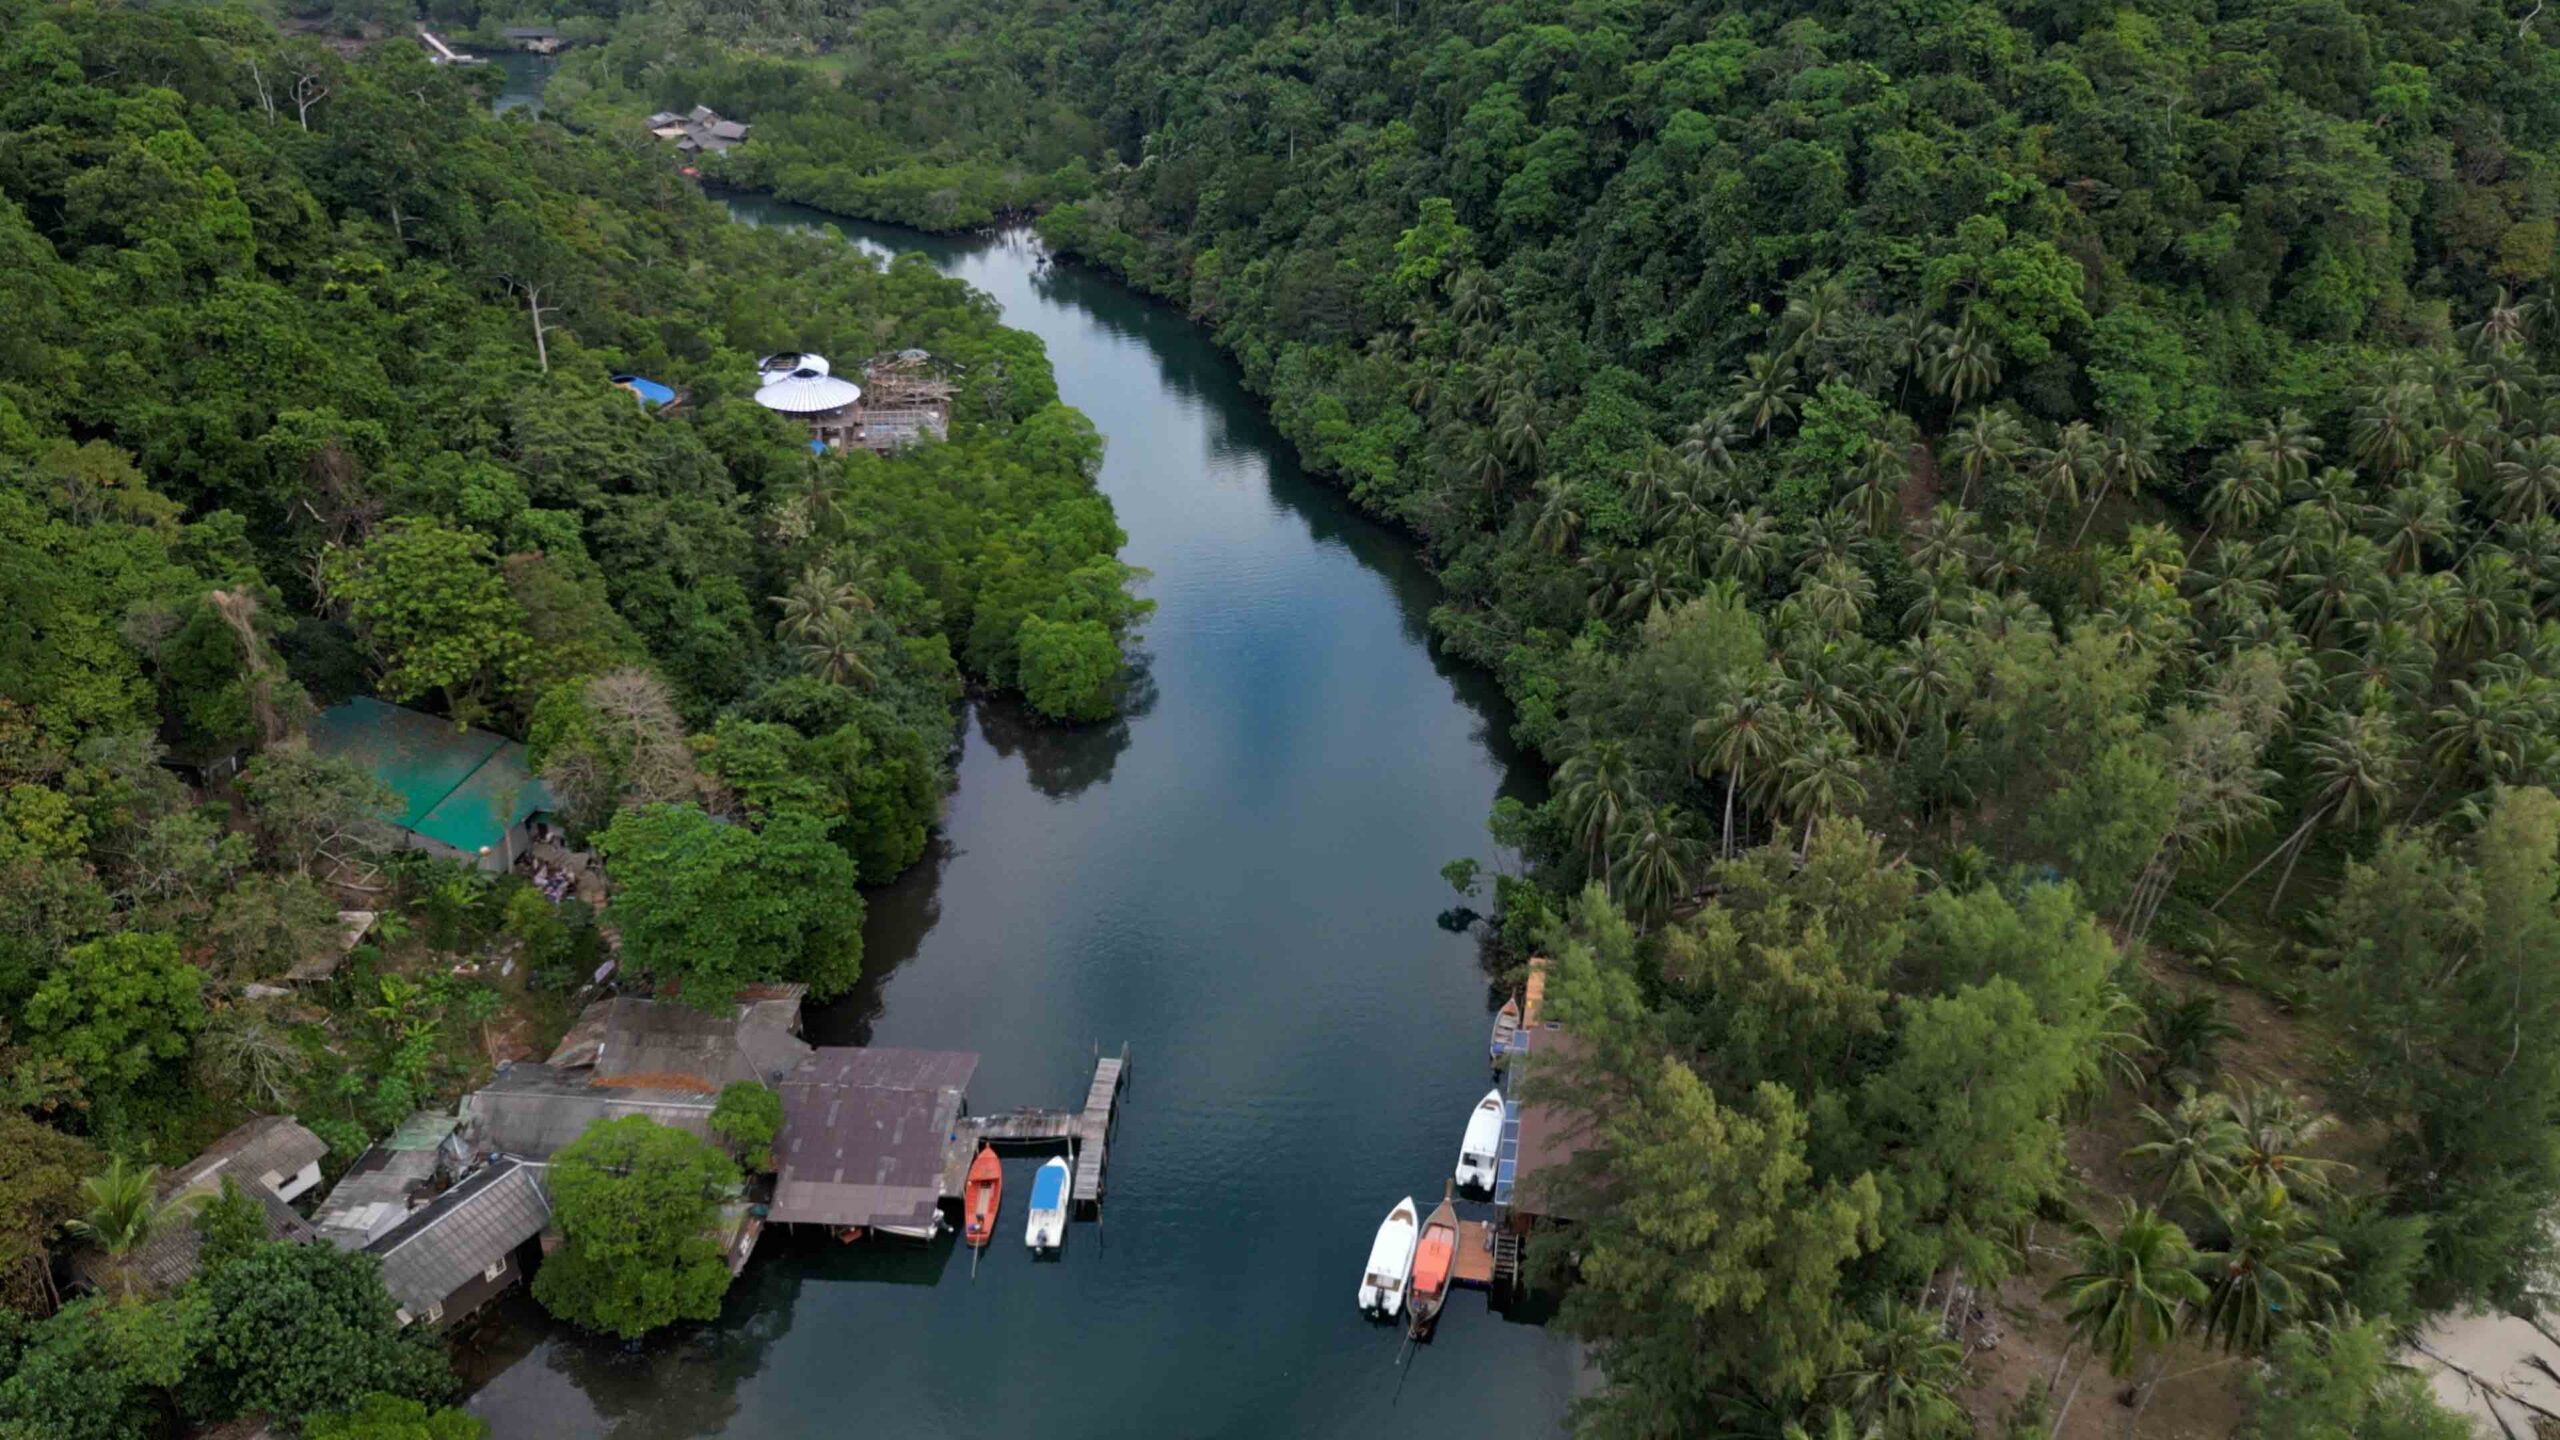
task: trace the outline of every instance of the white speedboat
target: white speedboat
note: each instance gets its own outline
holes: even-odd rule
[[[1403,1305],[1418,1236],[1419,1215],[1412,1197],[1406,1197],[1391,1211],[1378,1230],[1359,1291],[1359,1304],[1363,1312],[1381,1318],[1394,1318]]]
[[[1465,1129],[1455,1175],[1457,1185],[1470,1191],[1490,1192],[1496,1184],[1499,1152],[1506,1113],[1505,1100],[1497,1087],[1480,1100],[1471,1112]]]
[[[1038,1169],[1032,1185],[1025,1243],[1035,1253],[1056,1251],[1062,1247],[1067,1221],[1069,1168],[1065,1159],[1053,1156]]]

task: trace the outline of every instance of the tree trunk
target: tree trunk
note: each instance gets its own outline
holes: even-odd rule
[[[1738,764],[1734,771],[1728,771],[1728,783],[1723,812],[1722,855],[1729,860],[1733,850],[1733,821],[1740,770]]]
[[[2055,1440],[2060,1434],[2078,1392],[2085,1380],[2090,1361],[2084,1361],[2079,1370],[2075,1373],[2071,1387],[2064,1397],[2056,1412],[2048,1440]],[[2065,1355],[2066,1361],[2069,1353],[2067,1349]]]
[[[2296,831],[2230,886],[2208,909],[2208,914],[2215,913],[2235,893],[2309,831],[2328,812],[2325,807],[2306,818]]]
[[[2101,480],[2100,487],[2092,498],[2086,515],[2072,543],[2074,550],[2079,547],[2111,487],[2112,476]]]

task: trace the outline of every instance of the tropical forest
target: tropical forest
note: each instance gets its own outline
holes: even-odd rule
[[[2458,1440],[2560,1434],[2560,17],[2527,0],[0,0],[0,1437],[816,1434],[845,1413],[782,1385],[872,1385],[893,1433],[992,1434],[1001,1403],[974,1366],[1050,1363],[1020,1328],[916,1351],[878,1335],[929,1303],[934,1326],[1036,1318],[1098,1353],[1124,1308],[1233,1357],[1302,1408],[1226,1407],[1125,1343],[1043,1409],[1049,1434],[1366,1433],[1497,1406],[1490,1433],[1755,1440]],[[778,1081],[711,1085],[690,1132],[664,1114],[499,1158],[448,1196],[458,1204],[520,1158],[543,1253],[501,1344],[418,1323],[396,1248],[313,1241],[294,1205],[193,1159],[283,1123],[335,1186],[573,1042],[582,1012],[634,1004],[747,1016],[787,988],[809,1040],[982,1051],[991,1086],[1022,1031],[1058,1020],[1089,1071],[1125,1027],[1181,1079],[1134,1100],[1111,1233],[1066,1266],[1137,1267],[1108,1301],[1031,1298],[976,1261],[848,1260],[884,1238],[724,1259],[718,1236],[771,1200],[790,1225],[792,1091]],[[1427,1060],[1464,1107],[1495,1007],[1543,995],[1533,1061],[1496,1082],[1559,1137],[1482,1223],[1519,1240],[1525,1305],[1362,1337],[1347,1299],[1359,1240],[1399,1187],[1429,1206],[1448,1177],[1336,1156],[1415,1099],[1271,1036],[1298,1027],[1473,1037]],[[347,738],[351,716],[521,757],[544,845],[578,858],[566,899],[543,864],[433,840],[402,775]],[[847,447],[775,407],[769,355],[930,364],[944,409],[923,443]],[[1360,1235],[1226,1237],[1194,1262],[1181,1216],[1266,1184],[1356,1210]],[[1273,513],[1367,567],[1261,604]],[[1323,682],[1353,644],[1403,647],[1433,703],[1473,719],[1410,722],[1390,685]],[[1400,829],[1463,753],[1462,839]],[[567,1429],[526,1369],[569,1374],[595,1424]],[[794,1350],[836,1286],[883,1307]],[[1269,505],[1216,509],[1236,455]],[[1221,407],[1196,459],[1170,417]],[[1458,1115],[1418,1114],[1430,1165]]]

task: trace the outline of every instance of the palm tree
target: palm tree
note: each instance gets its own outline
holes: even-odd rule
[[[804,634],[797,652],[806,668],[832,684],[868,686],[876,682],[876,674],[858,652],[861,635],[861,625],[851,614],[836,612],[821,616]]]
[[[1951,562],[1961,565],[1969,574],[1978,557],[1981,541],[1978,518],[1974,512],[1950,504],[1942,500],[1913,528],[1912,557],[1915,567],[1926,572],[1937,572]]]
[[[66,1232],[104,1252],[128,1294],[132,1285],[127,1259],[170,1223],[191,1211],[205,1197],[191,1194],[163,1204],[159,1197],[159,1166],[133,1164],[121,1155],[113,1157],[105,1170],[80,1182],[85,1212],[63,1223]]]
[[[1861,776],[1860,759],[1855,741],[1837,724],[1825,724],[1808,714],[1803,724],[1792,727],[1791,743],[1778,761],[1779,796],[1784,807],[1804,819],[1804,838],[1800,847],[1809,847],[1811,832],[1819,819],[1864,804],[1869,795]]]
[[[1560,766],[1555,779],[1567,829],[1586,853],[1590,873],[1606,877],[1605,862],[1615,836],[1638,804],[1635,766],[1622,740],[1597,740],[1580,747]]]
[[[1891,687],[1889,697],[1899,721],[1895,753],[1898,758],[1906,746],[1913,720],[1941,718],[1952,701],[1961,676],[1958,650],[1953,635],[1934,625],[1929,631],[1906,639],[1886,675]]]
[[[2499,517],[2510,522],[2560,513],[2560,435],[2545,434],[2517,444],[2506,458],[2490,467],[2498,489]]]
[[[779,632],[792,639],[807,640],[830,620],[873,612],[874,604],[857,577],[841,575],[830,565],[822,563],[808,567],[786,595],[770,597],[782,610]]]
[[[2218,1092],[2188,1089],[2167,1113],[2146,1105],[2140,1107],[2139,1116],[2150,1138],[2124,1150],[2120,1160],[2159,1181],[2155,1204],[2186,1198],[2217,1206],[2225,1201],[2236,1177],[2236,1158],[2242,1139],[2229,1098]]]
[[[1717,577],[1755,585],[1763,579],[1777,555],[1780,532],[1775,520],[1764,510],[1753,508],[1728,514],[1719,529],[1716,571]]]
[[[2183,1093],[2208,1083],[2219,1069],[2219,1049],[2224,1041],[2237,1037],[2240,1029],[2227,1018],[2218,999],[2207,991],[2180,998],[2173,1003],[2153,1006],[2144,1018],[2146,1044],[2152,1056],[2152,1080],[2157,1087]]]
[[[2270,901],[2269,916],[2273,916],[2296,863],[2317,826],[2329,820],[2353,826],[2380,810],[2398,784],[2403,748],[2395,727],[2383,711],[2327,714],[2308,750],[2314,788],[2302,822],[2286,839],[2235,882],[2210,908],[2215,911],[2279,854],[2291,854]]]
[[[1954,1394],[1964,1379],[1964,1350],[1946,1335],[1936,1316],[1888,1297],[1876,1310],[1854,1364],[1831,1379],[1854,1424],[1863,1432],[1901,1439],[1971,1433],[1971,1426]]]
[[[1689,877],[1703,860],[1706,846],[1694,837],[1687,813],[1673,804],[1661,804],[1636,810],[1617,841],[1612,875],[1614,889],[1642,926],[1658,925],[1689,888]]]
[[[2303,479],[2324,446],[2306,416],[2298,409],[2286,408],[2275,421],[2267,423],[2253,443],[2271,478],[2280,487],[2289,486]]]
[[[2422,477],[2390,491],[2380,509],[2380,541],[2388,574],[2395,575],[2422,565],[2428,552],[2445,550],[2455,527],[2455,498],[2447,482]]]
[[[1903,449],[1890,441],[1879,438],[1870,440],[1855,473],[1857,482],[1848,499],[1851,508],[1871,534],[1883,534],[1900,510],[1902,490],[1909,476],[1909,461]]]
[[[2232,1109],[2240,1140],[2231,1161],[2241,1182],[2261,1190],[2292,1191],[2317,1201],[2334,1194],[2333,1178],[2354,1171],[2352,1165],[2303,1153],[2337,1126],[2333,1117],[2313,1110],[2298,1097],[2280,1086],[2261,1084],[2247,1088]]]
[[[2024,425],[2008,407],[1977,407],[1955,424],[1948,436],[1944,458],[1958,469],[1964,480],[1957,504],[1969,507],[1973,488],[1982,477],[2004,467],[2025,448],[2028,438]]]
[[[2261,1351],[2277,1329],[2310,1317],[2333,1300],[2341,1288],[2333,1272],[2344,1258],[2337,1244],[2311,1232],[2310,1218],[2294,1208],[2283,1186],[2250,1187],[2222,1217],[2229,1237],[2222,1248],[2197,1255],[2197,1267],[2209,1287],[2202,1311],[2204,1334],[2227,1350]]]
[[[2146,1351],[2161,1349],[2174,1337],[2185,1307],[2204,1301],[2208,1290],[2190,1268],[2195,1255],[2184,1230],[2151,1208],[2128,1201],[2113,1235],[2084,1220],[2076,1226],[2075,1260],[2078,1268],[2053,1285],[2048,1297],[2064,1302],[2072,1343],[2105,1360],[2110,1375],[2127,1376]],[[2081,1382],[2077,1377],[2054,1420],[2054,1433],[2058,1434]]]
[[[2427,411],[2431,408],[2432,400],[2425,386],[2417,381],[2401,381],[2380,386],[2355,413],[2350,434],[2356,462],[2383,477],[2395,475],[2414,463],[2423,442]]]
[[[2039,451],[2033,476],[2043,496],[2034,533],[2038,545],[2052,507],[2058,499],[2067,511],[2077,509],[2084,491],[2100,476],[2105,452],[2098,431],[2086,421],[2074,420],[2057,431],[2053,445]]]
[[[1823,562],[1819,570],[1796,594],[1808,613],[1830,636],[1845,636],[1857,629],[1864,610],[1875,598],[1875,585],[1863,569],[1845,558],[1834,557]]]
[[[2129,496],[2137,493],[2155,474],[2156,446],[2147,434],[2119,429],[2109,431],[2103,444],[2098,487],[2072,543],[2075,548],[2082,542],[2108,494],[2118,486]]]
[[[1684,430],[1678,453],[1683,462],[1712,477],[1725,475],[1734,468],[1734,448],[1746,438],[1735,423],[1733,413],[1727,410],[1709,412]]]
[[[1924,368],[1924,377],[1934,392],[1946,398],[1954,407],[1988,392],[2000,379],[2001,369],[1996,345],[1988,335],[1968,317],[1953,329],[1943,331]]]
[[[2281,499],[2281,489],[2263,452],[2253,440],[2219,466],[2203,507],[2209,523],[2207,535],[2222,528],[2253,530],[2274,509]]]
[[[1791,354],[1772,355],[1756,351],[1746,357],[1736,407],[1738,414],[1749,421],[1753,434],[1767,433],[1776,422],[1794,416],[1803,397],[1795,384],[1795,361]]]
[[[1649,549],[1636,556],[1620,584],[1614,609],[1619,618],[1649,621],[1667,609],[1675,608],[1690,597],[1693,589],[1690,577],[1668,557],[1657,550]]]
[[[1533,545],[1552,554],[1561,554],[1572,547],[1580,536],[1584,521],[1576,488],[1552,479],[1539,481],[1536,490],[1540,505],[1529,536]]]
[[[2462,328],[2461,336],[2476,356],[2504,355],[2523,342],[2534,301],[2515,301],[2508,288],[2502,285],[2490,307],[2484,312],[2481,319]]]
[[[1726,778],[1721,853],[1729,858],[1733,852],[1734,817],[1737,794],[1751,787],[1754,777],[1768,773],[1783,743],[1786,713],[1762,691],[1745,692],[1719,706],[1715,713],[1694,723],[1691,736],[1700,753],[1698,767],[1702,780],[1708,774],[1720,770]]]

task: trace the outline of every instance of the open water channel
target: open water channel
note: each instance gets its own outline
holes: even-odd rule
[[[973,1108],[1079,1104],[1096,1050],[1131,1046],[1131,1085],[1112,1155],[1103,1224],[1075,1226],[1061,1260],[1035,1263],[1018,1243],[1032,1160],[1009,1161],[1005,1226],[976,1277],[958,1245],[767,1239],[715,1323],[631,1349],[551,1326],[522,1298],[470,1368],[481,1382],[469,1403],[503,1437],[932,1437],[1540,1435],[1555,1431],[1574,1384],[1574,1348],[1552,1331],[1493,1315],[1478,1292],[1458,1292],[1432,1344],[1398,1364],[1400,1332],[1362,1320],[1353,1297],[1375,1224],[1401,1195],[1435,1202],[1470,1106],[1486,1089],[1487,982],[1473,941],[1434,924],[1453,897],[1435,872],[1449,857],[1488,854],[1483,821],[1497,794],[1533,783],[1502,739],[1509,718],[1490,680],[1433,654],[1424,621],[1436,589],[1402,541],[1305,476],[1229,363],[1181,316],[1017,239],[949,239],[835,220],[780,202],[739,199],[730,208],[749,224],[832,224],[863,248],[916,250],[1001,302],[1005,321],[1044,340],[1064,399],[1090,416],[1110,446],[1102,477],[1158,609],[1141,636],[1146,679],[1134,714],[1101,729],[1046,730],[994,705],[971,709],[943,828],[925,861],[870,897],[865,980],[854,994],[808,1015],[809,1039],[978,1051]]]

